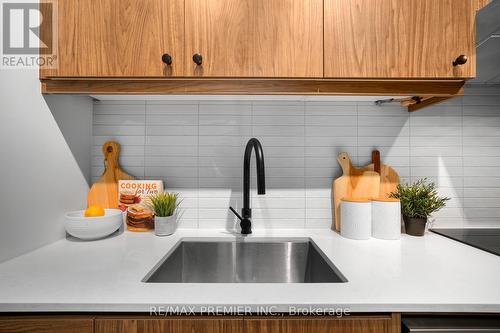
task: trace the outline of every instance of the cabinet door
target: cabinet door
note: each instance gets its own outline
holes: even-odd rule
[[[332,78],[466,78],[475,77],[475,12],[477,5],[476,0],[324,0],[325,10],[325,77]],[[461,54],[468,56],[468,61],[464,65],[452,66],[453,61]]]
[[[59,54],[58,69],[54,71],[47,71],[45,76],[74,77],[154,77],[177,76],[183,74],[183,49],[184,9],[183,0],[66,0],[58,2],[58,46]],[[170,67],[162,61],[162,54],[168,54],[173,58]]]
[[[95,333],[195,333],[243,333],[243,319],[209,318],[205,318],[183,317],[186,319],[146,319],[142,318],[132,319],[95,319]]]
[[[30,316],[28,317],[20,317],[0,318],[0,333],[27,332],[59,333],[93,333],[93,318],[73,318],[64,316],[42,317],[36,317]]]
[[[245,333],[375,333],[399,333],[400,322],[390,316],[357,316],[355,317],[345,317],[341,318],[327,317],[292,317],[284,319],[259,319],[245,318]]]
[[[186,50],[185,48],[187,76],[228,77],[322,77],[323,73],[323,0],[200,0],[186,0]],[[202,58],[202,66],[197,66],[192,59],[193,54],[200,54]]]

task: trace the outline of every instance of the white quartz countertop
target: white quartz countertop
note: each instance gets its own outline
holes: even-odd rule
[[[272,311],[290,311],[291,307],[314,309],[347,309],[352,312],[500,312],[500,257],[429,232],[423,237],[402,236],[400,241],[369,240],[359,241],[346,239],[331,231],[323,230],[256,230],[250,237],[310,237],[330,259],[349,281],[347,283],[315,284],[244,284],[186,284],[142,283],[142,279],[182,237],[219,237],[235,238],[241,236],[218,230],[181,230],[169,237],[157,237],[150,233],[136,233],[126,232],[98,241],[84,242],[73,239],[65,239],[0,264],[0,312],[49,312],[53,311],[90,312],[148,312],[154,307],[161,310],[178,306],[201,312],[223,306],[235,308],[239,306],[254,310],[266,307]]]

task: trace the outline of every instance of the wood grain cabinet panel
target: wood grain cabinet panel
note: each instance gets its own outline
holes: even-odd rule
[[[186,62],[187,76],[223,77],[323,77],[323,0],[186,0],[186,28],[185,32],[186,44]],[[197,53],[203,56],[203,62],[200,67],[193,62],[192,56]]]
[[[431,78],[469,78],[475,76],[475,13],[478,6],[477,0],[324,0],[325,70],[325,78],[409,78],[414,79]],[[452,62],[461,54],[467,55],[469,59],[465,65],[453,67]]]
[[[54,316],[52,317],[22,317],[0,318],[0,333],[93,333],[93,318],[71,318],[63,316],[58,317]]]
[[[58,2],[58,40],[59,60],[58,69],[54,71],[49,70],[42,74],[46,76],[69,77],[159,77],[183,75],[183,56],[184,43],[183,39],[184,23],[184,0],[63,0]],[[162,56],[166,52],[173,58],[172,65],[168,66],[162,62]]]
[[[243,333],[243,319],[231,318],[201,318],[203,317],[193,318],[186,317],[183,319],[145,319],[141,318],[133,319],[95,319],[95,333]]]
[[[293,317],[281,319],[270,318],[268,319],[258,319],[246,318],[244,323],[245,327],[245,333],[399,333],[400,319],[398,316],[389,316],[368,316],[335,318],[333,317]]]

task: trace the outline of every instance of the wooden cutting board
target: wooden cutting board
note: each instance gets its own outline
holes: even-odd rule
[[[98,205],[104,208],[118,208],[118,180],[131,180],[136,178],[126,173],[120,166],[118,160],[119,160],[120,146],[117,142],[109,141],[103,145],[102,149],[104,156],[104,161],[105,169],[103,174],[98,181],[93,184],[88,195],[88,206],[93,205]]]
[[[342,198],[357,199],[370,199],[378,196],[380,189],[380,176],[376,171],[360,169],[354,167],[347,153],[341,153],[337,158],[337,160],[342,167],[343,175],[335,180],[332,185],[333,197],[333,206],[335,221],[333,226],[335,230],[340,231],[341,224],[340,217],[340,202]]]
[[[389,199],[390,193],[397,190],[397,186],[400,182],[400,178],[396,170],[389,166],[381,163],[381,156],[379,150],[374,150],[372,153],[372,163],[362,169],[368,171],[377,171],[380,175],[380,186],[379,199]]]

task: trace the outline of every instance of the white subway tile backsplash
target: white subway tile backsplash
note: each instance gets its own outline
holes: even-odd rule
[[[305,120],[305,124],[309,126],[327,126],[340,127],[349,126],[353,127],[357,126],[357,116],[352,114],[350,115],[343,115],[339,116],[335,115],[311,115],[307,114],[307,116]],[[356,113],[355,109],[352,113]]]
[[[494,198],[500,201],[500,188],[484,188],[480,187],[476,188],[471,187],[469,188],[465,187],[467,188],[464,188],[464,197],[467,198]]]
[[[106,142],[110,140],[119,142],[123,146],[139,146],[144,147],[146,141],[144,136],[137,136],[123,135],[125,136],[116,135],[100,136],[93,134],[93,145],[98,146],[102,151],[102,145]]]
[[[451,116],[447,117],[443,116],[418,116],[410,117],[411,126],[414,127],[462,127],[462,118],[460,114],[457,116]],[[438,110],[434,112],[439,112]]]
[[[145,121],[147,125],[160,125],[181,126],[198,125],[198,117],[197,113],[193,114],[189,112],[185,112],[184,114],[180,113],[173,113],[171,114],[167,112],[160,113],[160,109],[154,112],[148,109],[148,113]]]
[[[184,167],[180,168],[172,167],[168,167],[160,166],[162,167],[150,166],[145,166],[145,177],[185,177],[183,178],[191,177],[198,177],[198,167]]]
[[[410,143],[412,147],[445,147],[462,146],[462,136],[445,136],[441,137],[435,136],[425,136],[421,137],[417,136],[411,136],[410,139]]]
[[[144,148],[145,156],[194,156],[194,157],[198,156],[198,146],[167,146],[150,145],[142,147]]]
[[[247,125],[251,125],[251,115],[224,115],[212,114],[214,115],[208,114],[200,114],[199,119],[199,126],[226,126],[230,125],[237,126]]]
[[[305,131],[304,126],[252,126],[252,132],[253,136],[264,136],[262,137],[269,136],[274,137],[274,136],[297,137],[304,137]]]
[[[486,117],[482,116],[468,116],[464,117],[464,126],[473,127],[491,127],[500,126],[500,117],[498,116],[494,117],[490,116]]]
[[[148,125],[146,128],[146,135],[151,136],[160,136],[164,135],[173,136],[189,136],[198,135],[198,126],[173,125]]]
[[[252,111],[252,116],[283,116],[287,117],[296,116],[303,116],[305,111],[304,110],[304,103],[300,102],[254,102],[251,107]]]
[[[212,102],[201,102],[199,105],[199,112],[200,116],[206,115],[211,116],[221,115],[224,116],[229,116],[233,115],[238,116],[247,116],[251,115],[252,109],[252,104],[244,103],[236,103],[220,102],[214,101]],[[220,117],[215,117],[215,119],[220,119]]]
[[[410,156],[417,156],[421,157],[432,156],[442,157],[457,156],[462,156],[462,147],[455,145],[453,146],[440,146],[438,147],[434,146],[428,147],[424,146],[414,147],[410,147]]]
[[[94,103],[92,173],[94,181],[103,171],[101,146],[105,141],[116,140],[122,145],[121,163],[126,171],[140,178],[156,178],[164,180],[168,190],[178,192],[184,198],[180,223],[182,228],[221,228],[238,231],[238,222],[228,209],[230,205],[240,210],[242,204],[242,167],[244,150],[247,140],[253,136],[259,138],[264,148],[267,192],[265,196],[258,196],[255,189],[255,166],[252,158],[251,194],[254,228],[329,228],[332,222],[331,199],[331,181],[342,174],[336,158],[340,152],[347,151],[356,165],[370,163],[372,149],[380,149],[383,162],[395,167],[404,183],[426,177],[437,184],[440,193],[451,198],[446,208],[435,215],[434,226],[446,227],[479,226],[500,226],[500,89],[490,87],[466,89],[466,96],[410,114],[397,105],[377,106],[370,102],[256,100],[226,101],[219,100],[189,101],[107,101]]]
[[[474,107],[470,108],[464,108],[463,113],[464,116],[487,117],[490,116],[496,117],[500,117],[500,109],[498,105],[493,105],[483,106],[475,105]]]
[[[408,118],[405,116],[358,116],[358,125],[361,127],[371,127],[375,126],[380,127],[396,127],[400,128],[408,125]],[[359,130],[362,131],[362,129]]]
[[[409,165],[413,167],[437,166],[455,167],[462,166],[463,162],[463,157],[434,156],[426,157],[418,156],[411,156]]]
[[[409,134],[409,127],[380,127],[366,126],[359,129],[358,135],[361,137],[397,137],[395,136],[407,137]]]
[[[246,125],[224,125],[226,126],[219,125],[203,126],[199,125],[199,135],[202,136],[251,136],[251,127]]]
[[[96,136],[143,136],[145,133],[145,125],[105,125],[93,124],[93,135]]]
[[[158,135],[156,136],[147,136],[145,142],[146,145],[156,145],[177,146],[198,146],[198,136],[174,136],[164,135],[162,136]]]
[[[428,137],[426,136],[435,137],[447,137],[460,136],[462,132],[462,127],[411,127],[411,135],[417,137]]]
[[[148,101],[146,104],[146,111],[147,115],[153,119],[155,119],[154,116],[164,116],[185,115],[187,120],[192,119],[188,116],[198,116],[198,103],[184,104],[186,103],[179,104],[175,103],[163,104],[156,104],[151,102],[153,101]],[[179,118],[173,117],[174,121]]]
[[[465,136],[493,136],[500,137],[500,124],[499,127],[464,127],[466,126],[464,123],[463,134]]]
[[[199,181],[200,195],[201,197],[201,190],[206,188],[211,189],[216,189],[241,192],[242,188],[242,178],[212,178],[214,177],[209,178],[201,177],[197,180]]]
[[[250,137],[249,136],[243,137],[245,136],[204,136],[202,137],[197,137],[197,143],[200,147],[205,146],[221,146],[219,147],[226,146],[239,147],[243,146],[247,142]]]
[[[463,97],[463,105],[466,106],[496,106],[500,105],[500,96],[497,89],[496,94],[481,94],[467,95]]]
[[[198,167],[198,158],[195,156],[158,156],[152,155],[154,156],[147,155],[145,157],[145,161],[144,165],[154,167]]]
[[[144,101],[137,102],[131,101],[130,102],[122,101],[121,100],[122,104],[118,103],[121,101],[111,101],[107,102],[97,102],[94,104],[93,111],[94,117],[98,115],[123,115],[121,116],[130,115],[145,115],[146,106]]]
[[[409,146],[410,142],[409,138],[404,136],[391,137],[387,136],[381,137],[376,136],[372,137],[363,137],[359,136],[357,141],[359,146],[366,146],[375,148],[379,146],[392,147],[405,147]]]
[[[132,115],[124,114],[126,115],[104,114],[98,114],[94,113],[93,118],[93,124],[96,125],[145,125],[145,115]]]
[[[393,105],[386,105],[378,106],[373,103],[365,102],[359,102],[357,106],[358,114],[360,116],[372,116],[391,117],[393,116],[398,117],[402,117],[406,118],[408,116],[401,113],[401,108],[397,106]]]
[[[464,146],[463,149],[463,156],[471,157],[494,156],[500,156],[500,146],[496,147],[492,147],[470,146]]]
[[[357,128],[348,126],[339,127],[333,126],[309,126],[309,125],[305,127],[305,136],[310,137],[337,137],[354,136],[357,132]]]
[[[463,138],[463,143],[464,147],[466,146],[495,147],[500,147],[500,141],[498,137],[493,137],[473,136],[469,137],[465,136]]]

